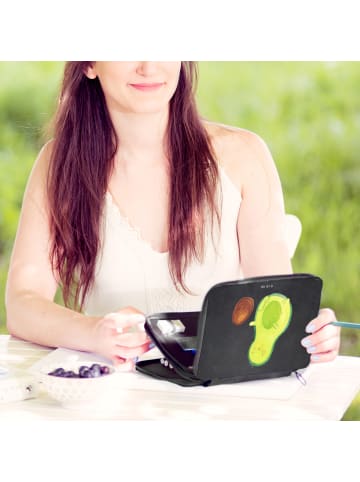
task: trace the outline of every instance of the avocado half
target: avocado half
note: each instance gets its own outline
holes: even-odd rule
[[[275,344],[278,339],[286,330],[290,323],[292,312],[292,307],[290,299],[279,293],[273,293],[263,298],[260,302],[257,308],[254,321],[248,324],[255,327],[255,338],[249,348],[248,357],[251,365],[258,366],[265,364],[270,358],[273,352]]]

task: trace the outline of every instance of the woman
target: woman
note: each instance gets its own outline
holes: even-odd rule
[[[8,329],[11,334],[41,344],[96,352],[118,363],[123,363],[149,350],[149,340],[144,332],[136,328],[144,313],[200,309],[202,297],[213,284],[224,280],[270,274],[292,273],[292,268],[285,238],[285,217],[282,190],[276,167],[264,142],[252,132],[203,121],[198,115],[193,94],[195,66],[192,62],[67,62],[55,125],[55,138],[42,149],[32,171],[25,194],[8,276],[6,299]],[[308,326],[309,335],[302,342],[315,362],[335,359],[339,349],[340,330],[329,323],[335,319],[333,311],[324,308]],[[57,286],[61,286],[66,307],[55,304]]]

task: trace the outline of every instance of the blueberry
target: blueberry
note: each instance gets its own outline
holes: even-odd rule
[[[87,378],[91,377],[90,369],[88,367],[84,366],[83,365],[79,371],[79,374],[80,378]]]
[[[68,371],[67,371],[61,376],[68,378],[77,378],[77,376],[74,371],[70,370]]]
[[[57,368],[48,374],[51,374],[49,375],[58,376],[64,376],[65,370],[62,368]]]
[[[90,369],[84,374],[84,378],[93,378],[93,375]]]
[[[90,373],[91,371],[92,375],[94,378],[102,376],[101,375],[101,368],[99,364],[93,364],[90,368]]]
[[[101,374],[104,375],[109,374],[110,372],[110,371],[109,367],[104,365],[105,366],[101,366]]]
[[[88,372],[89,368],[86,366],[82,365],[81,367],[80,365],[79,372],[79,376],[82,377],[83,377],[83,374]]]

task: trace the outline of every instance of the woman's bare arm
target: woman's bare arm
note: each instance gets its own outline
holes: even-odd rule
[[[51,268],[49,257],[49,227],[46,198],[45,194],[46,174],[51,145],[47,144],[41,151],[34,165],[26,188],[16,237],[10,262],[6,291],[7,328],[11,334],[37,343],[49,346],[63,346],[76,349],[91,349],[91,330],[98,318],[87,317],[53,302],[57,288],[57,283]]]
[[[290,257],[286,239],[286,219],[282,189],[277,169],[267,146],[255,133],[240,129],[228,131],[221,142],[223,159],[223,166],[240,192],[242,197],[237,226],[241,264],[244,277],[277,274],[287,274],[292,272]]]
[[[232,134],[227,136],[227,141],[222,143],[225,162],[224,166],[234,183],[242,194],[242,200],[238,220],[238,236],[242,270],[245,277],[279,274],[292,274],[292,268],[286,238],[286,221],[282,188],[277,170],[269,150],[263,141],[256,135],[250,132],[241,130],[233,130]],[[301,341],[310,354],[312,362],[323,362],[333,360],[339,352],[340,340],[340,329],[330,323],[337,318],[331,309],[325,308],[320,310],[317,317],[309,321],[306,331],[310,334]]]

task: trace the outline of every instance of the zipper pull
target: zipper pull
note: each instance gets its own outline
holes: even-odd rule
[[[298,380],[299,380],[301,384],[305,386],[307,382],[306,381],[300,372],[296,371],[295,370],[295,374]]]

